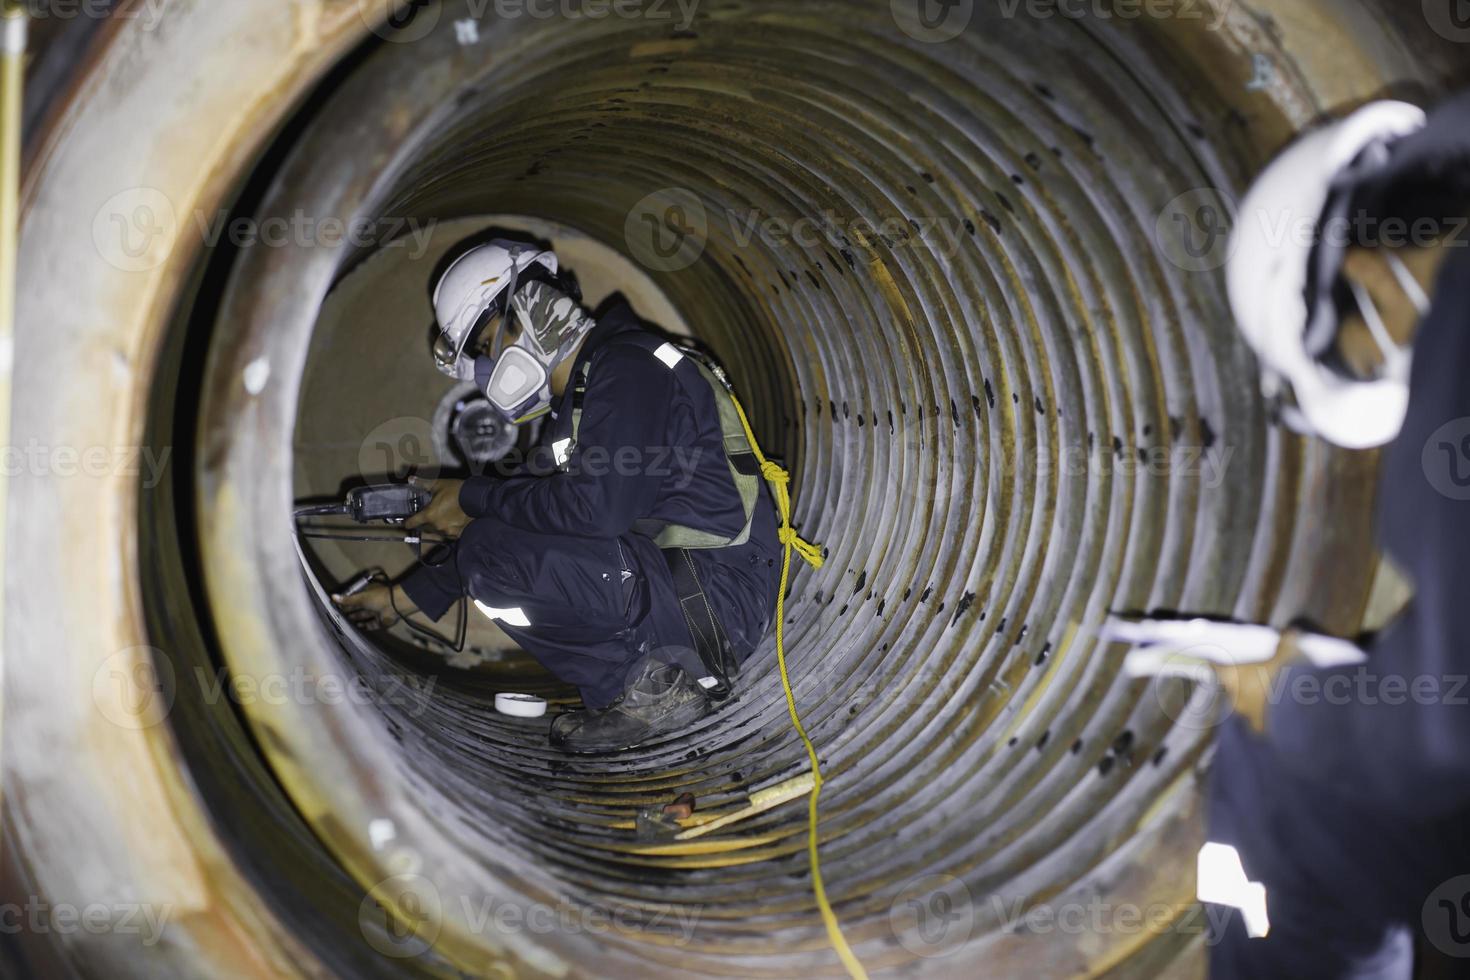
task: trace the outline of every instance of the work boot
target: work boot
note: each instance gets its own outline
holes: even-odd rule
[[[605,709],[585,710],[562,714],[553,721],[550,734],[553,743],[572,753],[605,753],[633,747],[656,737],[683,729],[710,712],[710,703],[700,686],[681,668],[649,659],[630,678],[623,694]]]

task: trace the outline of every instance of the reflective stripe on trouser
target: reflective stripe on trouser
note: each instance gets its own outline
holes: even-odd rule
[[[500,610],[519,610],[527,625],[519,625],[511,615],[497,619],[503,631],[555,676],[580,688],[587,703],[602,706],[620,694],[622,678],[638,649],[629,636],[627,614],[629,595],[618,541],[605,538],[578,538],[529,532],[504,523],[492,516],[473,520],[461,534],[456,557],[467,595],[477,604]]]
[[[529,626],[517,626],[513,615],[499,618],[501,629],[555,676],[578,687],[587,706],[602,707],[621,694],[627,674],[645,652],[665,662],[677,663],[697,678],[703,675],[664,555],[649,537],[633,533],[617,538],[559,536],[522,530],[490,516],[472,521],[450,555],[435,555],[442,564],[422,566],[404,581],[411,598],[434,619],[442,619],[461,590],[493,610],[519,610]],[[765,493],[758,496],[756,525],[761,530],[748,544],[716,552],[693,553],[709,598],[738,660],[748,655],[767,632],[775,596],[775,562],[765,541],[774,538],[773,509]]]

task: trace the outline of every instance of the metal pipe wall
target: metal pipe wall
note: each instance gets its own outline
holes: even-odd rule
[[[794,464],[798,525],[831,549],[825,569],[796,576],[787,625],[799,704],[824,759],[822,868],[846,934],[868,967],[938,975],[1137,976],[1199,973],[1201,936],[1190,924],[1199,776],[1210,734],[1184,688],[1127,684],[1095,630],[1109,609],[1176,608],[1352,629],[1374,573],[1366,532],[1373,463],[1292,438],[1268,415],[1229,322],[1206,210],[1311,117],[1395,85],[1430,94],[1445,82],[1430,30],[1356,2],[1228,4],[1199,18],[1038,17],[975,5],[964,32],[942,39],[894,3],[722,2],[682,25],[658,18],[482,17],[468,1],[430,6],[302,94],[367,32],[349,3],[178,9],[162,32],[125,28],[92,72],[124,83],[79,94],[53,128],[28,184],[21,317],[54,326],[19,340],[16,438],[175,446],[173,479],[148,489],[124,473],[65,482],[55,473],[22,475],[11,499],[7,634],[7,889],[71,901],[145,901],[180,912],[160,945],[74,935],[29,936],[26,955],[141,974],[375,972],[785,976],[836,971],[809,892],[800,803],[690,846],[640,844],[626,825],[639,808],[687,790],[714,807],[801,768],[767,644],[749,664],[742,698],[685,738],[607,760],[568,759],[488,708],[489,685],[445,675],[426,693],[418,673],[323,623],[318,597],[300,584],[288,520],[300,377],[323,299],[355,250],[319,241],[206,253],[188,222],[224,202],[253,217],[427,222],[490,213],[535,215],[631,253],[732,371],[764,443]],[[173,209],[176,231],[142,261],[93,231],[121,194]],[[1018,909],[1083,907],[1163,909],[1156,928],[1040,929],[1016,924]],[[306,677],[305,695],[230,703],[201,682],[219,665],[246,679]],[[134,130],[105,178],[91,154],[120,112]],[[916,918],[940,893],[959,916],[937,943]],[[327,704],[321,679],[364,679],[373,697]],[[234,72],[199,57],[205,39],[231,45]],[[61,513],[97,516],[57,549]],[[536,929],[536,911],[565,909],[573,925]],[[512,909],[522,926],[487,928],[487,910]],[[384,926],[384,908],[420,931],[417,940]],[[80,274],[58,281],[57,263],[80,251]]]

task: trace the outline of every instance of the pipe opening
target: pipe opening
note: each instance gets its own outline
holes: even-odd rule
[[[1184,684],[1134,685],[1118,676],[1124,650],[1099,643],[1096,628],[1111,610],[1180,609],[1264,621],[1278,608],[1288,562],[1315,567],[1331,553],[1304,547],[1294,526],[1340,461],[1282,431],[1258,397],[1254,364],[1229,327],[1213,209],[1250,169],[1258,149],[1202,66],[1231,57],[1223,38],[1196,27],[1013,18],[982,8],[953,43],[931,43],[882,5],[725,1],[683,29],[629,20],[480,20],[457,3],[371,47],[314,98],[284,151],[256,173],[256,219],[330,215],[376,229],[369,247],[242,249],[218,290],[199,402],[193,501],[210,625],[197,647],[238,675],[362,678],[368,698],[207,705],[182,683],[172,724],[186,741],[229,730],[243,786],[270,785],[294,852],[257,827],[236,827],[235,856],[268,893],[321,868],[332,896],[301,915],[318,929],[300,940],[322,955],[366,947],[407,968],[634,974],[651,970],[770,977],[836,969],[810,890],[803,801],[790,803],[690,845],[642,842],[631,827],[639,809],[691,791],[701,809],[725,807],[806,766],[788,719],[769,638],[743,668],[739,698],[682,736],[608,758],[570,758],[547,745],[540,727],[494,714],[497,689],[571,695],[489,636],[470,670],[408,644],[372,644],[331,630],[300,574],[287,516],[295,499],[335,493],[346,480],[444,467],[452,389],[427,358],[428,276],[449,247],[487,226],[517,227],[553,241],[593,297],[621,289],[647,320],[704,341],[728,368],[763,446],[793,468],[796,526],[831,552],[823,570],[795,569],[785,623],[798,705],[823,758],[822,871],[845,933],[868,968],[1058,975],[1120,964],[1155,973],[1203,941],[1188,930],[1104,933],[1082,956],[1076,936],[1019,937],[1014,903],[1080,901],[1097,892],[1156,897],[1184,916],[1193,888],[1174,871],[1197,850],[1194,781],[1210,732]],[[311,551],[329,581],[367,563],[406,569],[409,552],[325,545]],[[376,917],[423,900],[420,936],[400,941]],[[938,894],[961,916],[939,934],[924,919]],[[225,823],[231,790],[206,778],[212,813]],[[525,926],[489,928],[485,910],[511,906]],[[553,910],[554,927],[537,929],[532,909]],[[1339,570],[1347,595],[1363,576]]]

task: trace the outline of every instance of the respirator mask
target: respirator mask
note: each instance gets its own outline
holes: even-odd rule
[[[475,381],[484,391],[492,407],[508,421],[519,425],[549,411],[551,396],[551,376],[558,366],[574,355],[581,341],[595,324],[573,296],[547,282],[534,282],[519,288],[512,298],[490,354],[475,359]],[[504,339],[513,333],[516,340],[505,346]]]

